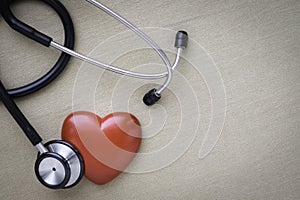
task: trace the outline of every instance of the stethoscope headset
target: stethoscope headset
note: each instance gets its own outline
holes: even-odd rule
[[[144,33],[120,16],[102,4],[94,0],[86,0],[90,3],[99,8],[116,19],[129,28],[148,43],[158,54],[167,66],[167,72],[159,74],[144,74],[128,71],[112,66],[100,62],[76,52],[72,50],[74,46],[74,28],[72,20],[66,8],[57,0],[40,0],[53,8],[60,18],[64,27],[65,37],[64,46],[54,42],[52,38],[40,32],[16,18],[11,11],[9,6],[14,1],[10,0],[0,0],[0,8],[1,14],[10,27],[29,38],[47,47],[54,47],[62,52],[58,60],[49,72],[40,78],[24,86],[18,88],[7,90],[0,80],[0,98],[7,109],[21,128],[34,147],[37,147],[39,153],[34,167],[37,178],[44,186],[53,189],[62,189],[74,187],[80,181],[84,174],[84,161],[79,151],[70,143],[60,140],[53,140],[43,145],[41,137],[29,122],[13,100],[12,98],[25,96],[33,93],[45,87],[58,77],[60,73],[64,70],[69,61],[71,56],[73,56],[89,63],[116,73],[136,78],[149,79],[157,79],[167,77],[166,81],[160,88],[151,90],[144,96],[143,100],[146,105],[150,106],[154,104],[161,98],[161,94],[167,87],[171,81],[172,77],[172,73],[177,67],[180,61],[182,50],[187,47],[188,37],[186,31],[179,31],[176,36],[175,46],[177,49],[177,54],[175,62],[172,66],[169,60],[163,50],[159,48],[157,44]]]

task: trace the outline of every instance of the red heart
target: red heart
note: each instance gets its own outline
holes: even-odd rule
[[[129,164],[133,159],[135,155],[138,151],[141,143],[141,129],[140,124],[136,117],[128,113],[112,113],[102,119],[98,116],[89,112],[77,112],[71,114],[65,119],[62,130],[62,139],[65,141],[70,143],[76,147],[82,155],[85,165],[85,176],[91,181],[97,184],[104,184],[112,180],[120,174]]]

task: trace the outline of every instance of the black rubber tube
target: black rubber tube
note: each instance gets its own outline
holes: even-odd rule
[[[8,90],[8,93],[13,97],[20,97],[31,94],[49,85],[52,81],[56,79],[65,68],[69,61],[71,56],[67,55],[69,54],[62,53],[56,63],[52,68],[52,69],[39,79],[21,87]],[[14,16],[9,7],[10,3],[15,1],[5,0],[0,0],[1,14],[5,20],[13,29],[38,42],[48,47],[49,38],[52,40],[51,38],[29,26],[19,20]],[[74,42],[75,38],[74,27],[72,20],[68,12],[64,6],[57,0],[40,0],[48,5],[56,11],[62,22],[64,29],[65,35],[65,39],[64,46],[70,49],[74,49]],[[29,33],[31,29],[34,33]]]
[[[3,103],[9,112],[18,124],[23,131],[27,137],[31,142],[34,146],[40,143],[42,140],[38,133],[37,132],[32,126],[18,107],[10,96],[0,80],[0,97]]]

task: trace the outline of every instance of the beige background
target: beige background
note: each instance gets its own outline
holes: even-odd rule
[[[164,199],[300,199],[300,143],[299,139],[300,101],[300,1],[296,0],[273,1],[269,0],[257,1],[243,0],[221,1],[172,0],[160,1],[111,1],[101,1],[127,18],[139,27],[162,27],[174,30],[185,29],[190,33],[190,37],[199,43],[213,59],[222,76],[227,96],[226,116],[224,128],[220,140],[209,156],[201,160],[197,156],[209,123],[210,114],[210,96],[203,78],[198,74],[189,80],[198,98],[201,117],[200,125],[194,142],[185,154],[173,164],[155,172],[140,174],[125,173],[107,185],[96,186],[84,178],[77,187],[70,190],[54,191],[44,188],[37,182],[33,170],[36,151],[23,136],[21,131],[2,105],[0,105],[1,152],[0,157],[0,191],[1,199]],[[66,70],[55,82],[45,89],[33,95],[17,100],[18,104],[46,141],[59,138],[62,122],[72,110],[73,85],[82,62],[73,58]],[[44,74],[59,54],[55,50],[42,47],[14,32],[0,18],[1,34],[0,38],[1,46],[0,55],[1,79],[7,87],[19,86]],[[76,29],[76,50],[90,53],[100,42],[127,29],[120,24],[83,1],[62,0],[72,15]],[[44,4],[23,2],[13,8],[17,16],[61,41],[63,32],[58,19]],[[150,139],[144,140],[141,151],[150,152],[160,148],[174,137],[174,125],[179,122],[180,107],[172,97],[171,91],[167,91],[160,105],[153,108],[155,112],[163,107],[169,113],[166,124],[158,135]],[[105,71],[100,86],[95,92],[96,100],[94,111],[103,116],[112,111],[111,98],[111,91],[119,77]],[[114,63],[125,67],[157,61],[157,57],[152,51],[140,50],[120,57]],[[137,91],[129,102],[129,111],[138,116],[144,126],[151,122],[148,108],[143,107],[139,98],[147,88],[146,84]],[[183,63],[179,71],[187,76],[191,75],[187,63]],[[78,109],[86,109],[87,105],[77,105]],[[119,47],[131,46],[124,41]],[[83,92],[81,99],[86,100]]]

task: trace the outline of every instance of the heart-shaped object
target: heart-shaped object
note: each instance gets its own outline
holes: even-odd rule
[[[91,181],[97,184],[104,184],[112,180],[116,177],[128,166],[135,156],[139,149],[141,142],[141,129],[140,124],[136,117],[128,113],[112,113],[103,118],[89,112],[76,112],[71,114],[65,119],[62,130],[62,139],[67,142],[75,146],[81,154],[83,158],[85,166],[85,176]]]

